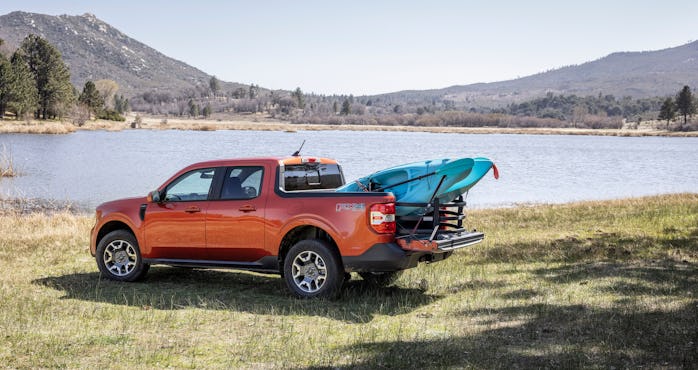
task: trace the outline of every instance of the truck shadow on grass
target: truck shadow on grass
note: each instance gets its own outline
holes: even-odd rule
[[[609,301],[602,304],[565,304],[565,298],[550,300],[535,289],[503,289],[499,296],[508,302],[496,306],[461,310],[453,313],[471,334],[443,337],[436,336],[433,340],[415,340],[362,343],[347,346],[339,349],[353,360],[352,367],[367,368],[418,368],[441,367],[504,368],[694,368],[698,362],[698,264],[635,262],[629,263],[574,263],[561,267],[536,269],[532,272],[536,280],[548,283],[590,286],[590,294],[611,292]],[[612,276],[616,281],[607,284],[602,282]]]
[[[116,282],[102,277],[98,272],[69,274],[33,280],[33,283],[63,292],[61,299],[74,299],[138,307],[143,309],[174,310],[192,308],[246,312],[255,314],[323,316],[342,321],[357,323],[368,323],[377,315],[396,315],[407,313],[441,299],[439,295],[427,294],[421,290],[395,286],[384,288],[373,287],[360,280],[351,280],[345,283],[340,297],[336,300],[319,299],[303,300],[291,297],[283,280],[277,276],[231,271],[188,269],[156,266],[151,269],[143,282],[131,283]]]
[[[450,337],[446,339],[394,341],[356,344],[341,349],[347,356],[358,358],[351,366],[361,368],[428,368],[437,367],[498,368],[653,368],[693,368],[698,361],[697,334],[688,332],[696,329],[696,308],[694,304],[685,304],[670,313],[652,311],[646,312],[618,312],[613,309],[598,309],[590,310],[584,306],[533,305],[517,306],[487,311],[489,315],[496,315],[501,321],[501,327],[486,330],[471,336]],[[518,321],[523,317],[529,318],[524,324],[506,326],[507,320]],[[673,323],[668,327],[662,326],[669,321]],[[469,315],[480,315],[478,311]]]
[[[480,252],[476,257],[475,263],[510,262],[567,262],[610,260],[619,261],[637,259],[664,259],[669,256],[673,259],[685,262],[694,261],[698,256],[698,227],[689,232],[680,233],[675,230],[665,230],[663,234],[657,237],[630,235],[617,232],[605,232],[598,230],[594,235],[587,237],[580,237],[573,234],[569,236],[553,240],[543,240],[535,242],[519,242],[496,245]]]

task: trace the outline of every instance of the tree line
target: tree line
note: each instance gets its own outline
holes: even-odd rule
[[[494,112],[522,116],[532,116],[542,118],[553,118],[574,123],[583,121],[586,115],[603,115],[611,117],[621,117],[627,119],[632,119],[653,111],[657,111],[661,103],[661,98],[650,98],[634,99],[630,97],[626,97],[619,99],[612,95],[584,96],[557,94],[549,92],[543,97],[520,103],[513,103],[502,109],[495,109]]]
[[[426,105],[424,99],[414,100],[389,96],[369,96],[305,94],[299,87],[291,91],[276,91],[261,89],[252,84],[249,89],[240,88],[222,92],[214,76],[208,86],[201,86],[196,94],[183,97],[174,97],[166,93],[146,93],[134,99],[134,110],[144,111],[152,114],[195,117],[208,117],[212,115],[263,113],[271,117],[298,123],[405,125],[453,126],[472,127],[486,126],[507,127],[559,127],[582,128],[621,128],[625,122],[638,122],[655,120],[665,99],[660,97],[647,98],[617,97],[611,95],[581,96],[549,93],[542,97],[497,108],[481,107],[465,107],[442,97],[435,97]]]
[[[70,81],[70,72],[57,48],[44,39],[36,35],[30,34],[24,39],[19,47],[8,57],[0,52],[0,118],[4,118],[8,111],[18,120],[32,117],[43,120],[61,118],[71,115],[77,118],[79,124],[84,123],[85,114],[89,118],[93,115],[100,118],[124,120],[121,114],[129,109],[128,100],[115,94],[119,87],[114,81],[106,80],[96,81],[102,89],[101,93],[94,81],[88,81],[80,94]],[[5,42],[0,38],[0,46]]]

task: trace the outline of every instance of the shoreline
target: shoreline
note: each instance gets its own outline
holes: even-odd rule
[[[0,197],[0,215],[14,214],[22,216],[39,213],[40,214],[47,214],[66,213],[77,215],[90,216],[94,211],[94,207],[89,207],[78,203],[65,200],[60,200],[37,198],[4,198]],[[641,196],[603,199],[581,200],[557,203],[551,202],[531,203],[533,202],[519,203],[513,203],[499,206],[475,207],[468,207],[468,212],[486,212],[507,209],[515,210],[530,209],[546,207],[571,206],[591,206],[607,204],[617,204],[631,202],[642,202],[654,199],[664,198],[693,196],[698,197],[698,193],[686,192],[679,193],[667,193]]]
[[[80,127],[66,121],[39,122],[39,121],[22,122],[5,120],[0,121],[0,134],[18,133],[23,134],[67,134],[79,131],[165,130],[215,131],[220,130],[258,131],[276,131],[292,133],[300,131],[381,131],[474,134],[560,135],[610,136],[627,137],[698,137],[698,131],[676,132],[648,128],[634,129],[586,129],[564,128],[511,128],[489,127],[462,127],[351,125],[311,124],[295,124],[284,121],[272,119],[260,115],[238,119],[221,120],[215,119],[189,119],[154,117],[143,117],[139,128],[131,128],[131,122],[135,122],[135,114],[129,114],[125,122],[118,122],[101,120],[89,121]]]
[[[71,202],[37,198],[0,198],[0,215],[15,214],[23,216],[36,213],[43,214],[67,213],[77,215],[88,215],[94,211]]]

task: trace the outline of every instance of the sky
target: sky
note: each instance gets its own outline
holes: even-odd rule
[[[593,0],[521,1],[445,1],[441,0],[403,1],[348,1],[314,0],[302,1],[128,0],[109,1],[81,0],[1,0],[0,15],[18,10],[53,15],[91,13],[128,35],[171,57],[182,61],[226,81],[256,84],[264,88],[292,90],[299,86],[305,93],[367,95],[406,90],[421,90],[483,82],[502,81],[597,59],[614,52],[655,50],[682,45],[698,38],[698,1]]]

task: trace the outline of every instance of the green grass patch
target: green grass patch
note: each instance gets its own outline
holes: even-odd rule
[[[475,368],[691,368],[698,362],[698,193],[624,200],[472,211],[469,222],[487,234],[486,242],[455,253],[449,260],[408,270],[395,286],[383,289],[367,287],[357,275],[347,283],[338,301],[292,299],[280,277],[244,272],[153,267],[143,283],[119,283],[101,278],[87,248],[92,217],[67,214],[0,214],[0,339],[0,363],[9,368],[65,367],[70,368],[233,368],[310,368],[325,367],[404,368],[444,367]]]

